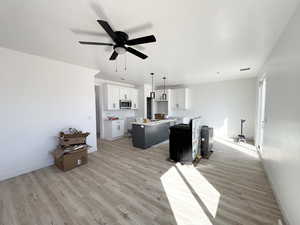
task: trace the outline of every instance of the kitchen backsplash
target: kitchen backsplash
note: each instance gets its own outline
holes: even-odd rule
[[[103,114],[103,118],[106,119],[107,119],[108,116],[115,116],[120,118],[121,119],[126,119],[128,117],[134,117],[136,116],[136,112],[133,110],[120,110],[116,111],[104,111]]]
[[[127,118],[132,117],[136,117],[137,113],[135,110],[119,110],[115,111],[104,111],[103,114],[103,119],[107,119],[108,115],[109,116],[119,117],[119,119],[123,119],[124,120],[124,124],[125,132],[126,134],[128,127]]]

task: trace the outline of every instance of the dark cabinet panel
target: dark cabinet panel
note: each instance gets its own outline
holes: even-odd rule
[[[160,123],[162,124],[158,124],[150,126],[141,125],[137,124],[133,124],[132,131],[132,142],[134,147],[145,149],[162,142],[168,140],[169,136],[169,131],[170,123]]]

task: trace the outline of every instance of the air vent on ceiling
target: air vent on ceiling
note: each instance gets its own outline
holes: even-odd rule
[[[252,68],[249,67],[247,68],[241,68],[240,70],[241,72],[250,70]]]

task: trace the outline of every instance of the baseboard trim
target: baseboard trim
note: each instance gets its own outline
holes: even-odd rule
[[[261,163],[266,175],[266,177],[268,181],[271,186],[272,192],[273,190],[274,196],[275,198],[279,208],[281,212],[282,216],[281,220],[278,221],[278,225],[290,225],[289,221],[288,221],[286,213],[282,206],[281,202],[278,197],[278,193],[275,191],[273,182],[272,181],[270,178],[268,171],[265,166],[264,161],[264,160],[261,154],[261,150],[257,148],[257,152],[261,161]]]
[[[0,181],[2,181],[15,177],[35,171],[43,168],[48,167],[54,164],[54,163],[53,159],[49,159],[49,160],[45,162],[44,160],[37,164],[33,166],[28,167],[24,167],[21,169],[14,170],[10,170],[2,171],[0,174]]]
[[[54,165],[54,161],[51,156],[48,161],[45,162],[44,160],[34,166],[29,167],[25,167],[21,169],[17,170],[11,170],[1,171],[0,174],[0,181],[2,181],[19,176],[25,174],[38,170],[44,168]],[[89,154],[97,151],[99,149],[95,148],[90,148],[88,151]]]

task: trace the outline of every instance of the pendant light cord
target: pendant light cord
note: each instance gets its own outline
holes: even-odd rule
[[[125,64],[124,69],[126,72],[127,68],[127,54],[125,54],[124,56]]]
[[[118,72],[118,67],[117,63],[118,59],[116,59],[115,62],[115,72]]]
[[[153,74],[152,76],[152,93],[153,91]]]
[[[154,84],[153,79],[154,81],[154,74],[152,72],[151,76],[152,74],[152,93],[154,91],[153,86]]]

